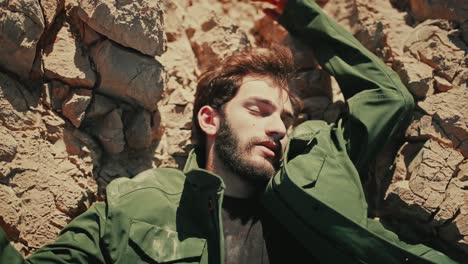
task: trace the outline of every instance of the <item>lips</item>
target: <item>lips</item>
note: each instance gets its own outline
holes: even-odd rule
[[[279,148],[279,144],[277,144],[273,141],[263,141],[258,143],[258,145],[265,147],[268,150],[266,151],[268,156],[272,156],[273,157],[277,155]]]

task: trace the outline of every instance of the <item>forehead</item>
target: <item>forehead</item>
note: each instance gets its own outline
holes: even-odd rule
[[[242,79],[242,83],[236,95],[232,100],[248,100],[252,98],[256,98],[266,100],[264,101],[269,101],[279,108],[291,112],[293,111],[292,104],[288,93],[285,89],[281,87],[270,78],[261,76],[247,76]]]

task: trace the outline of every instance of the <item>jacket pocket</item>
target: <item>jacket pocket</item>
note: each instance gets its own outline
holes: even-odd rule
[[[193,237],[190,237],[169,229],[152,225],[138,220],[133,220],[130,228],[129,239],[131,240],[130,245],[134,248],[133,253],[136,255],[131,256],[127,256],[126,261],[129,263],[136,263],[135,259],[147,259],[149,258],[158,263],[198,263],[203,253],[206,243],[206,239]],[[141,256],[142,253],[147,256]]]
[[[299,187],[306,189],[313,188],[316,184],[322,171],[324,165],[328,155],[317,145],[316,133],[310,137],[306,138],[292,138],[288,146],[285,156],[285,162],[282,169],[283,178],[287,177]]]

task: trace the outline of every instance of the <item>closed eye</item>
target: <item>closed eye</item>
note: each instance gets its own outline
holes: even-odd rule
[[[264,117],[268,116],[273,112],[266,107],[263,107],[257,104],[251,104],[253,105],[248,105],[247,108],[250,113],[256,116],[259,116]]]

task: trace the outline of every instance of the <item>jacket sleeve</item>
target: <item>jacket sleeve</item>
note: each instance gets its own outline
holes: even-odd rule
[[[105,204],[101,203],[95,203],[92,207],[69,223],[60,233],[56,241],[41,248],[36,251],[26,260],[18,253],[8,241],[4,232],[0,228],[0,263],[9,263],[13,264],[28,263],[105,263],[105,258],[101,250],[102,244],[100,238],[103,236],[105,227]]]
[[[294,36],[303,41],[314,49],[317,59],[324,69],[336,78],[348,104],[348,113],[339,121],[338,125],[343,131],[344,136],[347,141],[347,148],[349,155],[360,173],[368,162],[385,143],[401,124],[406,123],[414,106],[414,101],[411,95],[404,86],[395,72],[388,68],[382,61],[363,46],[345,29],[327,16],[313,0],[289,0],[279,21]]]

